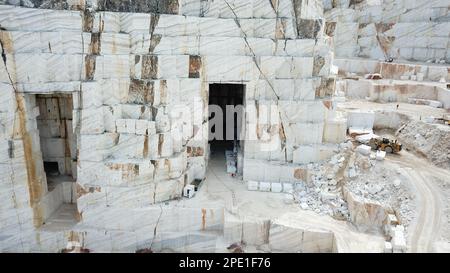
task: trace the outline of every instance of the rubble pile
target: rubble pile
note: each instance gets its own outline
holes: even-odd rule
[[[308,164],[308,171],[312,174],[309,182],[297,184],[294,193],[295,200],[299,203],[301,208],[307,210],[311,210],[321,215],[329,215],[340,220],[349,220],[349,214],[347,204],[344,199],[343,196],[340,183],[341,175],[346,166],[346,162],[353,145],[351,142],[341,143],[335,154],[327,161],[319,163]]]
[[[322,215],[328,215],[339,220],[353,221],[349,210],[348,197],[344,191],[350,192],[354,198],[363,204],[376,204],[386,211],[381,217],[395,211],[406,228],[414,217],[414,197],[411,193],[404,177],[384,160],[385,153],[371,151],[363,155],[349,142],[340,144],[338,151],[327,161],[318,163],[308,164],[308,170],[311,175],[310,180],[303,183],[297,183],[293,193],[295,202],[304,210],[310,210]],[[379,219],[381,223],[385,219]]]
[[[429,124],[419,121],[412,120],[398,131],[397,137],[405,144],[406,148],[426,157],[435,165],[446,169],[450,169],[450,129],[448,125],[433,124]]]
[[[414,216],[414,197],[411,193],[404,177],[394,168],[388,166],[388,162],[377,160],[374,151],[370,156],[366,156],[356,153],[349,161],[347,173],[348,179],[346,186],[348,190],[357,196],[363,198],[369,202],[374,201],[379,203],[388,209],[392,209],[397,212],[402,223],[407,227]]]

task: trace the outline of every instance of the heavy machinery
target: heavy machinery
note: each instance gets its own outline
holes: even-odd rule
[[[402,149],[402,144],[398,143],[398,141],[396,140],[392,140],[385,138],[373,138],[369,141],[369,145],[372,149],[377,150],[385,151],[387,153],[397,153],[401,151]]]

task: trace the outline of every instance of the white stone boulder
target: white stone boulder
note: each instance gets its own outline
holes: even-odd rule
[[[259,182],[255,181],[248,181],[247,183],[247,187],[249,191],[258,191],[259,189]]]
[[[386,156],[386,152],[384,151],[379,150],[379,151],[376,152],[376,160],[380,161],[384,160],[385,156]]]
[[[362,155],[368,156],[369,154],[370,156],[371,148],[372,147],[363,144],[361,145],[359,145],[356,149],[356,151]]]

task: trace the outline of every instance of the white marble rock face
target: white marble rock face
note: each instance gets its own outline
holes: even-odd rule
[[[118,11],[113,1],[88,1],[78,7],[74,1],[66,1],[71,10],[59,10],[49,1],[0,5],[0,37],[6,61],[0,63],[0,141],[0,171],[5,174],[0,179],[2,213],[0,217],[0,251],[58,251],[64,248],[71,232],[76,233],[85,246],[95,252],[126,251],[131,253],[152,243],[155,251],[216,251],[219,238],[231,242],[243,241],[251,245],[269,244],[270,219],[236,219],[224,213],[223,205],[187,207],[171,206],[180,199],[183,187],[194,179],[205,179],[208,162],[208,84],[213,83],[240,83],[246,85],[245,104],[274,105],[281,114],[269,122],[262,119],[258,123],[270,129],[261,138],[249,141],[245,149],[243,173],[244,179],[288,185],[306,178],[298,175],[304,169],[294,149],[314,145],[307,161],[325,158],[324,131],[328,109],[323,105],[320,85],[328,79],[333,56],[330,42],[322,34],[323,28],[305,33],[305,25],[317,22],[324,17],[321,1],[304,1],[295,11],[291,0],[268,1],[251,0],[217,1],[181,0],[176,10],[165,9],[157,14],[154,10]],[[35,120],[37,115],[33,101],[35,94],[73,95],[73,126],[76,178],[73,186],[48,191],[41,157],[50,147],[41,149]],[[75,225],[60,232],[42,231],[37,229],[65,202],[77,203]],[[35,178],[26,171],[25,148],[18,144],[29,135],[31,139],[32,153],[37,162]],[[23,118],[12,110],[24,104],[27,134],[13,126]],[[317,246],[306,246],[322,239],[309,234],[301,243],[304,251],[316,251]],[[432,47],[441,43],[441,39],[431,39],[423,42]],[[283,122],[285,133],[281,134],[277,122]],[[193,146],[202,153],[189,154]],[[36,179],[36,185],[28,185],[28,179]],[[403,33],[404,27],[398,26],[395,32]],[[153,233],[162,212],[155,238]],[[343,41],[354,41],[353,37],[344,37]],[[442,71],[431,72],[437,78]],[[282,150],[282,141],[286,143],[286,151]],[[11,158],[11,142],[15,148]],[[339,34],[349,29],[342,27]],[[435,26],[438,33],[442,26]],[[67,198],[71,192],[75,198]]]
[[[448,9],[443,8],[449,4],[444,1],[416,1],[380,1],[372,3],[366,2],[362,5],[349,6],[339,0],[340,5],[330,5],[331,0],[325,4],[326,10],[324,15],[328,22],[337,23],[333,35],[336,56],[344,58],[360,57],[374,59],[384,59],[390,57],[395,59],[424,62],[437,59],[444,60],[449,64],[448,53],[449,49],[448,44],[450,39],[448,35],[449,24],[445,18],[448,18]]]

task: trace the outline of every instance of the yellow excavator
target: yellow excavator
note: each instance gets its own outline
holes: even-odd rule
[[[392,140],[385,138],[373,138],[369,141],[369,145],[372,149],[377,150],[385,151],[387,153],[397,153],[401,151],[402,149],[402,144],[401,144],[396,140]]]

